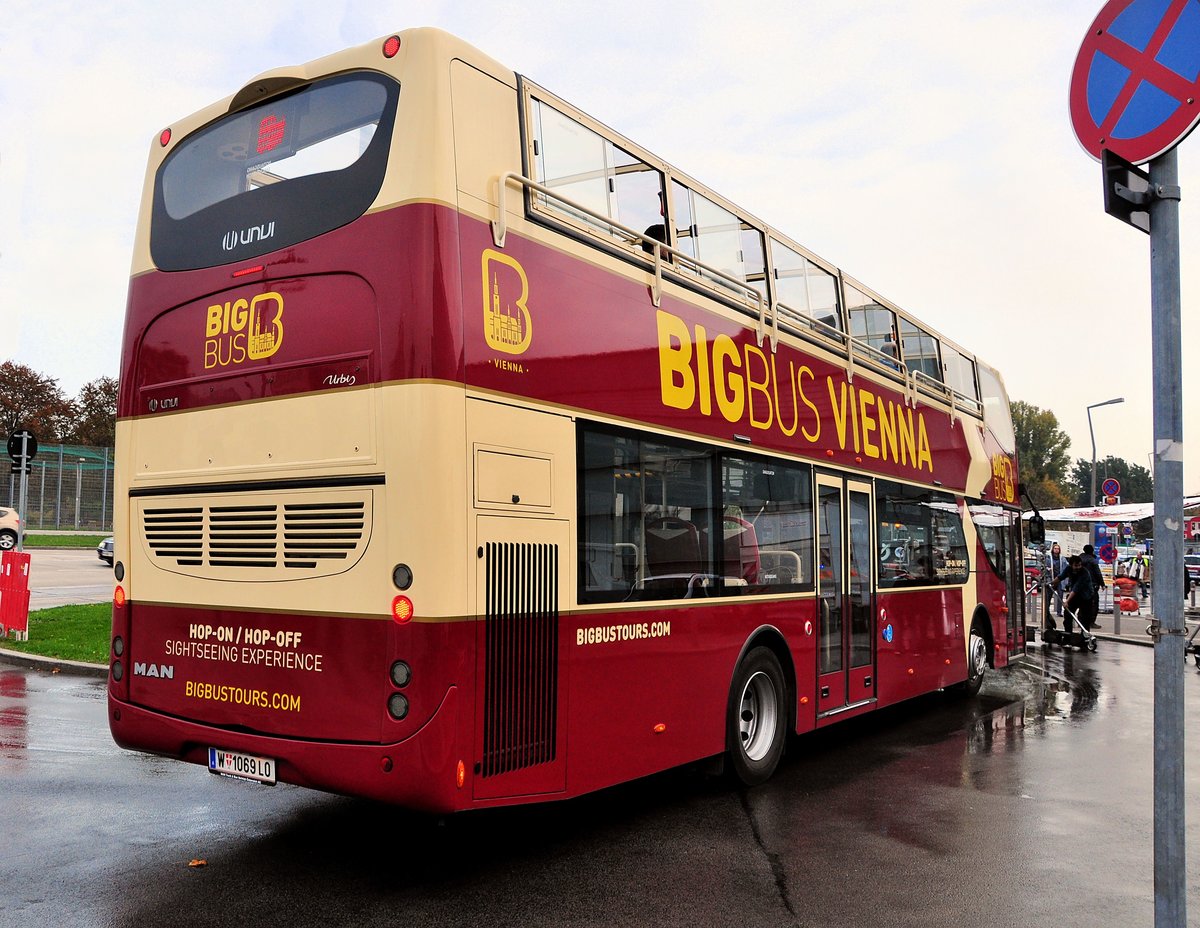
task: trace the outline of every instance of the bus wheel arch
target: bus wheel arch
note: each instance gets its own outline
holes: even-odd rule
[[[726,711],[726,748],[733,777],[745,786],[755,786],[767,781],[774,772],[783,755],[789,726],[794,727],[794,668],[782,637],[775,629],[753,635],[739,656],[732,676]]]

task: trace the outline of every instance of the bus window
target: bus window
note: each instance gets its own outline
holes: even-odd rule
[[[979,397],[976,385],[975,368],[975,362],[952,347],[943,344],[943,362],[945,373],[944,382],[960,396],[972,402],[978,402]]]
[[[770,243],[776,294],[781,316],[799,318],[810,317],[836,329],[842,329],[838,307],[836,278],[794,250],[772,238]]]
[[[984,504],[971,504],[969,509],[981,543],[989,563],[996,575],[1002,579],[1006,578],[1010,554],[1011,536],[1011,521],[1008,511],[996,506]]]
[[[937,340],[930,334],[909,320],[901,318],[899,323],[902,342],[902,357],[909,371],[920,371],[930,378],[940,383],[942,379],[941,365],[939,360]]]
[[[965,583],[969,575],[969,563],[961,515],[955,498],[949,494],[881,480],[876,482],[879,551],[879,583],[880,588]]]
[[[383,183],[399,85],[383,75],[356,73],[321,80],[296,91],[225,117],[183,139],[167,157],[156,174],[150,243],[153,260],[163,270],[183,270],[218,265],[260,255],[310,238],[355,220],[369,208]]]
[[[999,375],[987,365],[980,363],[978,369],[985,423],[1004,451],[1014,455],[1016,451],[1015,431],[1013,426],[1007,394]]]
[[[693,446],[584,429],[581,441],[580,601],[599,602],[633,599],[676,599],[710,595],[716,591],[717,579],[712,569],[711,550],[714,524],[712,482],[714,452]]]
[[[865,355],[876,362],[896,366],[899,348],[895,337],[895,313],[848,283],[845,288],[847,313],[850,333],[855,339],[874,350]]]
[[[715,202],[676,181],[672,181],[673,224],[676,231],[677,248],[688,256],[731,277],[745,282],[761,293],[765,293],[765,268],[762,232]],[[727,282],[699,271],[701,275],[724,287],[730,286]],[[693,270],[685,265],[684,270]]]
[[[662,206],[663,174],[601,135],[539,100],[532,99],[535,179],[563,197],[634,230],[661,239],[652,230],[663,225]],[[607,236],[615,237],[639,248],[640,242],[629,242],[627,236],[597,219],[543,194],[536,194],[533,201],[537,209],[567,217]]]
[[[812,589],[813,531],[811,472],[809,467],[769,461],[723,456],[721,462],[723,538],[718,557],[724,580],[724,592],[731,595],[787,592]]]

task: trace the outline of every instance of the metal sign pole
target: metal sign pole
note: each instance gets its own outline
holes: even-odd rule
[[[19,504],[18,508],[19,518],[23,520],[25,530],[28,526],[27,494],[28,486],[29,462],[29,451],[28,444],[29,434],[26,430],[21,435],[21,446],[19,484]],[[23,552],[25,531],[18,529],[17,552]]]
[[[1184,928],[1186,921],[1183,676],[1186,638],[1183,610],[1183,461],[1181,379],[1181,325],[1178,168],[1175,148],[1151,161],[1151,264],[1154,461],[1155,614],[1159,623],[1154,652],[1154,875],[1156,928]]]

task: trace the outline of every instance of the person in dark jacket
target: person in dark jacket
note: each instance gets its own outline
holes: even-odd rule
[[[1071,613],[1075,613],[1084,627],[1090,630],[1093,624],[1097,609],[1097,593],[1091,573],[1080,556],[1074,554],[1069,558],[1067,570],[1061,578],[1067,580],[1069,591],[1065,600],[1068,614],[1064,619],[1064,631],[1069,634],[1072,629]]]
[[[1083,564],[1092,579],[1094,590],[1094,595],[1092,601],[1092,611],[1086,624],[1087,628],[1098,627],[1097,618],[1099,606],[1100,591],[1107,588],[1092,545],[1088,544],[1083,547],[1083,553],[1080,557]]]

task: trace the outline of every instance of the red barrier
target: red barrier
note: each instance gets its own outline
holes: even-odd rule
[[[0,554],[0,637],[7,637],[9,632],[16,632],[18,639],[27,639],[28,635],[30,553],[8,551]]]

